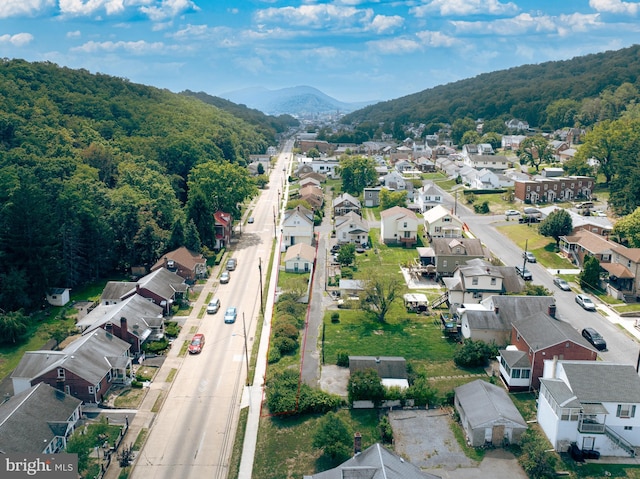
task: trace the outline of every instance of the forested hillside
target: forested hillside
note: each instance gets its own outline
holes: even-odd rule
[[[257,192],[256,185],[244,166],[251,153],[264,153],[269,145],[275,145],[278,127],[272,123],[256,126],[260,121],[256,118],[251,124],[223,110],[191,97],[132,83],[124,79],[59,67],[51,63],[30,63],[19,60],[5,60],[0,63],[0,258],[0,308],[6,311],[40,306],[47,288],[52,286],[75,287],[89,280],[117,271],[126,272],[131,265],[151,264],[168,248],[186,239],[210,248],[213,239],[211,213],[218,207],[237,214],[237,204]]]
[[[344,117],[344,124],[359,123],[397,125],[406,125],[410,123],[423,123],[428,124],[447,123],[452,124],[457,119],[467,118],[484,120],[514,118],[525,120],[534,127],[553,127],[547,119],[547,106],[558,100],[573,100],[579,102],[586,99],[596,99],[604,90],[614,90],[624,83],[637,84],[640,73],[640,45],[624,49],[579,57],[566,61],[547,62],[537,65],[528,65],[480,75],[476,77],[440,86],[394,100],[379,103],[354,112]],[[592,117],[589,111],[585,111],[584,125],[591,124],[602,118]]]

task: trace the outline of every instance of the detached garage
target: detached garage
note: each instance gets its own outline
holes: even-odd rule
[[[504,389],[482,380],[477,380],[456,388],[455,389],[455,407],[460,416],[460,420],[469,444],[474,447],[480,447],[488,444],[499,447],[508,444],[519,444],[522,434],[527,430],[527,424]]]

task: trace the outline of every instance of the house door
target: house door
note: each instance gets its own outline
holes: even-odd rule
[[[492,436],[491,440],[492,444],[496,446],[500,446],[501,445],[504,438],[505,430],[505,426],[503,425],[497,425],[492,428]]]
[[[595,437],[583,437],[582,446],[582,450],[593,450],[595,445]]]

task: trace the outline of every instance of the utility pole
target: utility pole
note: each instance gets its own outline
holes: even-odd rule
[[[249,370],[249,359],[248,352],[247,335],[245,323],[245,316],[243,311],[243,326],[244,346],[245,350],[246,368],[247,371],[246,384],[248,386],[250,385]]]
[[[260,293],[261,313],[264,314],[263,294],[262,273],[261,261],[261,257],[259,257],[259,267],[258,265],[259,271],[260,291]]]
[[[527,258],[526,254],[528,247],[528,238],[525,242],[525,253],[523,256],[523,269],[522,267],[523,279],[524,277],[524,273],[526,269]]]
[[[275,206],[273,206],[273,210],[274,226],[274,238],[277,238],[277,230],[276,217],[276,213]]]

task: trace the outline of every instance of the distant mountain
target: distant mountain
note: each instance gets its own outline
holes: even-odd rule
[[[516,118],[526,121],[534,127],[552,126],[546,110],[549,105],[560,100],[572,100],[577,102],[598,97],[604,91],[613,91],[626,82],[639,87],[640,69],[640,45],[624,49],[583,56],[564,61],[556,61],[527,65],[479,75],[475,77],[439,86],[403,97],[371,105],[347,115],[341,121],[346,124],[367,122],[371,124],[450,123],[463,118],[491,120]]]
[[[324,114],[349,113],[374,103],[376,101],[351,103],[343,102],[331,97],[312,87],[306,86],[299,86],[274,90],[259,87],[249,88],[224,93],[217,96],[237,104],[245,105],[269,115],[276,115],[289,114],[300,118]]]

